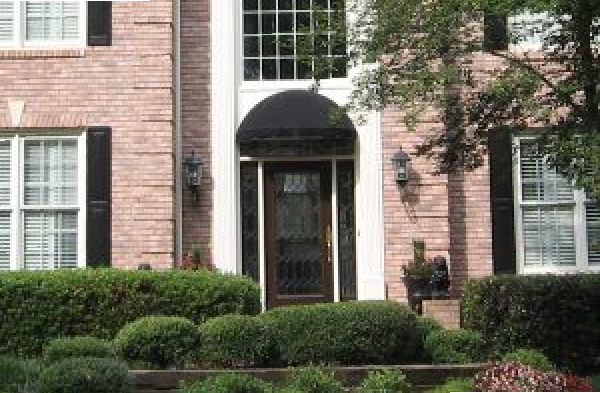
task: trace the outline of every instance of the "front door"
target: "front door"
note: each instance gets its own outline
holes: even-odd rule
[[[296,162],[292,163],[265,163],[265,237],[267,292],[267,307],[271,308],[282,305],[303,304],[333,301],[333,274],[331,218],[331,162]]]

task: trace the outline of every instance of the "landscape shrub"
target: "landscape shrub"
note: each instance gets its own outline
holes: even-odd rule
[[[39,393],[127,393],[131,391],[131,387],[128,378],[128,369],[124,363],[115,359],[86,357],[88,358],[68,358],[49,365],[41,371],[39,379]]]
[[[394,302],[370,301],[321,304],[306,306],[296,306],[277,308],[258,317],[266,322],[273,332],[278,353],[285,364],[292,365],[321,364],[386,364],[405,363],[417,360],[422,341],[418,331],[416,314],[403,305]]]
[[[521,348],[508,353],[503,356],[502,360],[507,361],[512,361],[517,362],[531,366],[541,370],[545,370],[549,371],[557,369],[552,363],[543,353],[539,351],[534,349]]]
[[[286,386],[280,391],[283,393],[344,393],[346,391],[341,382],[336,377],[334,372],[315,366],[309,366],[293,369],[292,369],[286,381]]]
[[[457,330],[440,330],[431,332],[426,338],[424,344],[425,350],[434,363],[470,363],[485,360],[487,357],[487,352],[485,340],[481,334],[474,331],[461,329]]]
[[[419,361],[425,363],[431,363],[432,361],[430,354],[425,350],[424,345],[425,340],[427,336],[431,333],[435,331],[439,331],[444,330],[443,326],[433,318],[429,316],[425,315],[419,315],[417,318],[417,330],[420,336],[419,342],[423,344],[422,345],[418,352],[421,354]]]
[[[211,317],[227,314],[256,314],[261,311],[259,286],[251,280],[242,276],[226,275],[205,270],[196,272],[175,270],[162,272],[148,271],[128,271],[113,269],[86,269],[78,270],[19,272],[7,272],[0,274],[0,309],[2,313],[0,320],[0,353],[31,357],[40,355],[45,344],[53,338],[86,335],[111,340],[117,331],[127,323],[146,315],[171,315],[189,318],[197,324]]]
[[[150,316],[140,318],[124,326],[117,334],[114,340],[114,345],[117,352],[122,358],[134,364],[140,363],[159,368],[167,368],[175,366],[182,367],[195,361],[201,344],[201,337],[198,327],[190,320],[180,317],[158,316]]]
[[[553,275],[528,276],[496,276],[468,282],[462,302],[463,326],[481,332],[497,353],[505,353],[518,348],[532,348],[539,349],[555,364],[560,368],[566,368],[582,373],[590,374],[600,370],[600,311],[600,274]]]
[[[408,382],[405,374],[398,370],[383,369],[381,370],[373,370],[369,372],[367,377],[362,382],[358,391],[361,393],[406,393],[411,392],[412,385]]]
[[[200,326],[200,330],[202,338],[202,348],[200,358],[202,362],[221,367],[250,367],[277,363],[273,342],[269,329],[262,319],[244,315],[228,315],[210,319]]]
[[[275,393],[273,385],[258,378],[246,374],[238,373],[230,373],[207,378],[206,380],[189,385],[185,385],[179,389],[179,393]]]
[[[430,393],[442,393],[465,392],[473,392],[475,391],[473,378],[450,378],[442,385],[437,386],[428,392]]]
[[[5,356],[0,356],[0,393],[18,393],[33,392],[35,388],[39,369],[37,362],[30,360],[23,360]]]
[[[72,337],[57,338],[50,341],[43,349],[43,358],[45,362],[53,362],[67,358],[74,357],[87,357],[106,358],[115,357],[115,352],[112,343],[106,340],[96,338],[87,336],[76,336]]]

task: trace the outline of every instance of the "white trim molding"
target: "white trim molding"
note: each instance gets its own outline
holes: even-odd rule
[[[239,233],[238,195],[239,191],[237,186],[239,174],[235,135],[237,124],[237,78],[236,65],[239,61],[236,56],[238,43],[236,26],[239,7],[239,1],[211,0],[211,55],[211,173],[214,186],[212,198],[213,202],[212,241],[213,259],[217,268],[227,272],[238,273],[239,248],[238,243]]]

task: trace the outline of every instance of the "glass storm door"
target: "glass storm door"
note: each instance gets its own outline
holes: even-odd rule
[[[301,304],[333,301],[333,275],[331,217],[331,163],[305,163],[274,163],[265,165],[265,241],[267,284],[267,307],[294,304]]]

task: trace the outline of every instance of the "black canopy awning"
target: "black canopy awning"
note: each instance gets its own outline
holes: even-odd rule
[[[271,141],[279,142],[294,141],[321,141],[344,142],[355,141],[356,133],[353,123],[347,115],[339,106],[329,99],[314,92],[299,90],[291,90],[278,93],[267,98],[254,107],[248,114],[237,130],[237,141],[241,144],[250,142]]]

